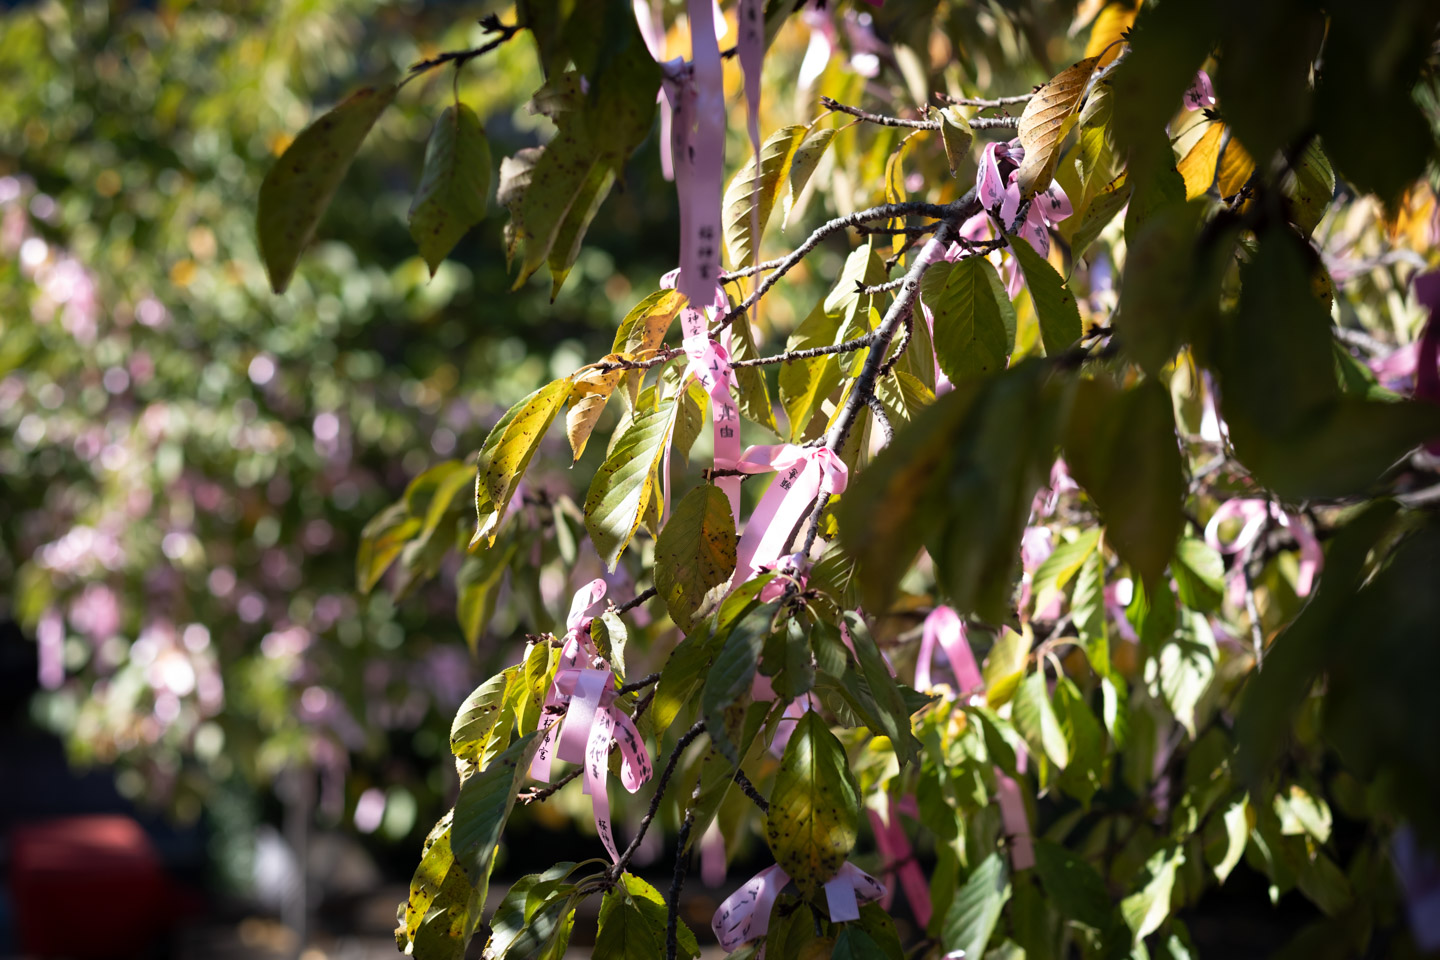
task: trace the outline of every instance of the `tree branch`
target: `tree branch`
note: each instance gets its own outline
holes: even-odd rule
[[[658,673],[652,673],[640,679],[620,686],[617,696],[629,693],[636,692],[658,682],[661,675]]]
[[[523,28],[518,24],[508,25],[501,23],[497,16],[490,15],[480,21],[487,33],[498,34],[496,38],[477,48],[460,51],[450,51],[442,53],[433,58],[416,62],[409,69],[409,74],[402,83],[407,83],[422,73],[449,63],[454,63],[457,70],[473,59],[493,50],[509,40]]]
[[[711,332],[716,333],[742,316],[772,288],[776,282],[810,253],[828,236],[839,231],[874,220],[899,218],[913,215],[943,218],[953,215],[956,204],[939,205],[919,202],[908,202],[895,204],[883,204],[831,220],[817,228],[801,245],[783,259],[748,298],[717,321]]]
[[[732,366],[738,368],[789,362],[831,354],[851,352],[866,348],[874,342],[874,333],[837,344],[795,350],[776,355],[755,358],[733,362]]]
[[[737,767],[733,776],[734,782],[738,785],[748,798],[752,800],[761,811],[768,814],[770,805],[767,799],[760,794],[743,770]]]
[[[1026,103],[1033,97],[1034,92],[1023,94],[990,99],[980,98],[953,97],[943,93],[934,93],[935,98],[942,102],[954,105],[968,106],[980,108],[998,108],[1010,105]]]
[[[924,130],[941,130],[942,120],[916,120],[894,117],[872,113],[859,108],[840,103],[828,97],[821,96],[821,104],[832,110],[853,116],[863,121],[886,126]],[[1015,129],[1018,125],[1019,119],[1015,117],[1005,117],[987,118],[981,117],[966,120],[972,129]]]
[[[620,856],[619,860],[607,870],[607,880],[613,883],[625,870],[638,849],[656,814],[680,757],[684,751],[705,729],[704,720],[698,721],[679,738],[658,781],[647,812],[640,823],[635,836]]]
[[[629,601],[617,607],[615,612],[622,615],[646,602],[657,595],[657,591],[655,587],[651,587],[637,595]],[[654,679],[658,679],[658,675],[653,675]]]
[[[839,456],[862,408],[866,407],[874,390],[889,347],[907,314],[913,310],[923,276],[933,262],[939,259],[957,225],[981,209],[973,187],[963,197],[949,205],[942,224],[910,266],[899,291],[874,334],[875,342],[841,412],[827,434],[825,447]],[[808,555],[817,536],[823,503],[812,514],[801,553]],[[821,494],[821,501],[828,500],[828,494]]]
[[[694,821],[695,804],[700,797],[701,785],[698,781],[691,797],[691,803],[687,808],[678,833],[676,860],[667,902],[666,951],[666,960],[676,960],[678,952],[678,900],[685,881],[689,860],[687,846]]]
[[[570,782],[578,777],[583,771],[583,766],[577,766],[576,768],[557,781],[542,788],[533,786],[517,794],[517,801],[523,804],[527,804],[544,801],[556,793]]]

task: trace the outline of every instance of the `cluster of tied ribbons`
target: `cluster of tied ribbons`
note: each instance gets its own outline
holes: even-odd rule
[[[680,319],[688,367],[683,381],[697,380],[709,393],[718,487],[727,495],[737,527],[740,521],[739,474],[779,473],[745,526],[737,546],[737,569],[731,581],[732,589],[769,570],[781,570],[793,580],[802,577],[807,557],[784,554],[799,523],[820,496],[843,493],[848,476],[844,463],[830,449],[785,444],[741,449],[739,416],[729,349],[710,335],[710,323],[730,310],[720,285],[721,199],[726,110],[713,0],[688,0],[693,59],[664,62],[662,122],[669,130],[665,165],[676,181],[681,225],[679,266],[661,281],[687,297]],[[560,667],[547,696],[542,722],[547,728],[530,770],[533,779],[548,782],[554,757],[583,765],[583,789],[591,797],[596,829],[613,861],[621,860],[613,837],[605,779],[612,739],[622,751],[621,782],[632,794],[653,775],[650,757],[629,716],[614,706],[619,682],[590,639],[590,622],[605,593],[604,580],[595,580],[576,594],[569,618]],[[716,915],[716,935],[727,945],[764,935],[771,901],[789,879],[775,866],[753,877]],[[752,147],[759,156],[759,88],[764,39],[763,0],[740,0],[738,54],[745,80]],[[825,886],[833,921],[858,919],[858,902],[883,896],[885,887],[848,863]],[[661,36],[646,3],[636,0],[636,12],[652,56],[662,56]],[[774,698],[768,684],[760,677],[753,692],[759,698]],[[761,598],[774,600],[784,588],[784,582],[770,585]],[[809,706],[803,703],[788,706],[792,718]],[[668,450],[663,495],[669,500]]]

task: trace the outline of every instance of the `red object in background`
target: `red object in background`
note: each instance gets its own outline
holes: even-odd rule
[[[11,835],[11,891],[16,909],[20,953],[36,957],[117,958],[134,956],[146,950],[174,914],[165,901],[168,885],[157,852],[138,823],[129,817],[105,815],[62,818],[15,827]]]

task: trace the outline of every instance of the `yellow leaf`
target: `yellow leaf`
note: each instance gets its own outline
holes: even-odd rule
[[[1186,199],[1191,200],[1204,194],[1214,182],[1224,128],[1223,123],[1212,123],[1209,129],[1192,147],[1178,165],[1178,170],[1184,179],[1186,190]]]
[[[1121,51],[1120,45],[1116,43],[1135,21],[1138,11],[1126,3],[1111,3],[1101,10],[1092,27],[1085,51],[1085,57],[1099,57],[1097,68],[1106,66],[1118,57]]]
[[[1016,177],[1023,198],[1032,197],[1050,184],[1063,140],[1075,121],[1077,110],[1089,81],[1096,68],[1098,58],[1090,57],[1077,63],[1058,74],[1031,97],[1019,121],[1018,136],[1027,153]]]
[[[625,373],[623,369],[602,369],[603,364],[631,359],[628,355],[610,354],[601,363],[584,368],[575,374],[569,397],[569,407],[566,418],[566,433],[572,448],[574,460],[578,461],[583,453],[587,442],[611,394]]]
[[[1096,14],[1105,6],[1106,0],[1081,0],[1078,4],[1071,24],[1066,35],[1073,37],[1095,18]]]
[[[1228,200],[1237,194],[1249,180],[1254,170],[1254,161],[1238,140],[1232,135],[1226,146],[1218,167],[1218,186],[1221,197]]]

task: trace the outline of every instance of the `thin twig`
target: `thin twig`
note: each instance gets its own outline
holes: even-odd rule
[[[858,293],[870,295],[894,290],[899,288],[904,283],[904,276],[893,280],[878,284],[872,285],[866,285],[862,282],[857,280],[856,284]]]
[[[775,283],[812,251],[828,236],[839,231],[875,220],[894,219],[909,216],[925,216],[939,219],[952,216],[955,204],[940,205],[920,202],[906,202],[895,204],[883,204],[831,220],[817,228],[803,243],[783,259],[781,263],[757,287],[746,300],[731,310],[715,323],[712,333],[717,333],[726,326],[746,315],[750,307],[757,302],[773,287]]]
[[[853,116],[863,121],[885,126],[925,130],[941,130],[942,120],[915,120],[872,113],[859,108],[840,103],[828,97],[821,96],[821,104],[832,110]],[[1018,126],[1019,118],[1013,117],[1003,117],[987,118],[981,117],[966,120],[972,129],[1013,129]]]
[[[856,232],[862,235],[888,235],[892,236],[901,235],[912,237],[924,236],[931,233],[938,227],[938,223],[923,224],[925,225],[895,227],[862,225],[855,227]]]
[[[699,799],[701,791],[701,785],[698,781],[691,796],[691,804],[687,807],[677,838],[678,845],[674,870],[667,903],[666,952],[666,960],[676,960],[678,952],[678,915],[679,897],[684,884],[689,862],[687,847],[690,834],[694,824],[695,806]]]
[[[657,595],[657,591],[655,587],[651,587],[637,595],[629,601],[617,607],[615,612],[622,615],[646,602]]]
[[[607,872],[607,878],[611,883],[622,874],[635,854],[658,810],[669,782],[684,751],[705,729],[704,720],[698,721],[679,738],[658,781],[647,812],[640,823],[635,836],[620,856],[617,862],[611,866]]]
[[[826,447],[837,455],[841,452],[862,408],[866,406],[874,390],[889,347],[906,316],[914,307],[924,273],[944,249],[958,224],[979,211],[981,207],[974,187],[961,198],[948,206],[945,221],[915,259],[907,272],[899,292],[890,305],[880,325],[874,333],[875,341],[841,411],[826,436]],[[818,534],[823,505],[816,509],[810,520],[801,553],[808,556]],[[828,500],[828,494],[822,493],[821,500]]]
[[[617,370],[647,370],[663,364],[685,352],[681,349],[662,346],[657,351],[655,355],[644,360],[630,360],[604,361],[594,364],[594,368],[602,372],[609,372]]]
[[[754,358],[733,362],[732,366],[738,368],[789,362],[831,354],[851,352],[866,348],[874,342],[872,333],[837,344],[789,351],[776,355]]]
[[[742,769],[737,768],[733,776],[734,782],[741,787],[742,792],[757,805],[761,811],[768,814],[769,810],[769,801],[761,795]]]
[[[894,432],[884,408],[883,404],[878,397],[872,393],[866,398],[866,402],[870,409],[876,423],[880,428],[883,446],[888,446],[893,442]]]
[[[1034,95],[1033,90],[1031,93],[990,99],[976,98],[953,97],[943,93],[934,93],[935,97],[942,102],[954,105],[968,106],[980,108],[997,108],[1009,105],[1027,103]]]
[[[1361,330],[1336,326],[1333,331],[1336,338],[1348,346],[1355,347],[1373,356],[1379,356],[1387,354],[1394,348]]]
[[[915,314],[913,307],[905,317],[898,344],[885,361],[880,370],[880,378],[888,376],[908,347],[914,330]]]
[[[448,63],[455,63],[457,70],[471,60],[495,49],[509,40],[523,28],[518,24],[508,25],[501,23],[497,17],[490,16],[482,19],[481,23],[488,33],[499,34],[496,38],[477,48],[460,51],[450,51],[442,53],[433,58],[417,62],[410,67],[406,82],[425,72]]]
[[[742,267],[732,271],[721,273],[718,280],[722,283],[732,282],[739,279],[751,276],[757,273],[774,270],[784,263],[784,258],[777,258],[772,260],[762,262],[754,265]]]
[[[533,786],[517,794],[517,801],[523,804],[527,804],[544,801],[556,793],[570,782],[578,777],[583,771],[583,766],[578,766],[559,780],[542,788]]]
[[[618,695],[636,692],[658,682],[661,676],[661,673],[652,673],[640,679],[623,685],[619,688]]]

